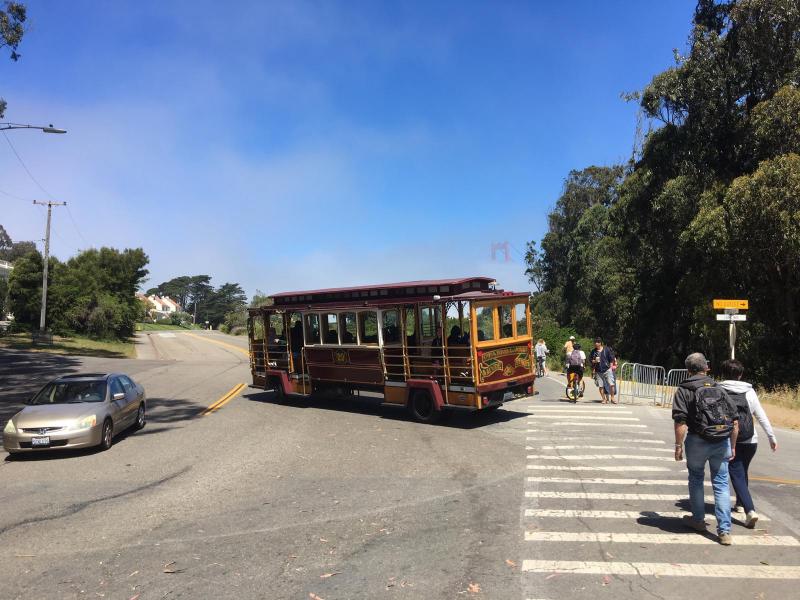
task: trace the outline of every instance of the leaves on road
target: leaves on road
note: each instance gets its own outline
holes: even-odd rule
[[[479,584],[477,583],[469,583],[467,591],[473,594],[477,594],[481,592],[481,588]]]
[[[331,573],[327,573],[320,575],[321,580],[322,579],[329,578],[339,574],[341,574],[341,572],[329,572]]]
[[[510,559],[506,559],[506,561],[505,561],[507,565],[513,568],[517,567],[517,563]]]
[[[170,561],[163,566],[163,573],[170,574],[182,573],[185,570],[183,569],[172,568],[176,563],[176,561]]]
[[[323,598],[314,593],[309,593],[309,599],[312,600],[324,600]]]

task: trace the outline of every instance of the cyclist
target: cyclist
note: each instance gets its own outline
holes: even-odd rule
[[[537,368],[537,377],[544,377],[546,374],[545,362],[547,354],[550,352],[544,340],[540,338],[535,347],[535,352]]]
[[[567,367],[568,397],[569,395],[569,390],[577,388],[580,392],[573,395],[573,401],[577,402],[578,397],[582,395],[581,383],[583,378],[586,356],[579,343],[575,343],[572,351],[567,358]]]

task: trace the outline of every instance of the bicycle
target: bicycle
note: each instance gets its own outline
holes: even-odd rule
[[[545,358],[543,357],[537,357],[536,372],[536,377],[541,378],[545,376],[544,370],[544,366]]]
[[[585,389],[585,383],[582,376],[578,373],[574,371],[569,371],[567,375],[566,398],[576,403],[579,398],[583,397]]]

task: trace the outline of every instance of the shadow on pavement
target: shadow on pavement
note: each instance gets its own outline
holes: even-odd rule
[[[328,395],[298,396],[290,396],[278,397],[272,392],[257,391],[253,390],[240,396],[250,401],[289,406],[300,409],[327,410],[339,412],[372,415],[385,419],[413,422],[415,421],[404,407],[382,403],[381,398],[362,397],[340,397]],[[516,411],[511,408],[502,407],[496,410],[479,412],[456,409],[447,411],[439,426],[462,429],[473,429],[489,425],[511,421],[528,416],[527,412]]]

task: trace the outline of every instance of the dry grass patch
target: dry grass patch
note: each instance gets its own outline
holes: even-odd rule
[[[762,389],[757,390],[758,395],[771,422],[775,426],[800,430],[800,387],[795,387],[783,386],[769,391]]]

